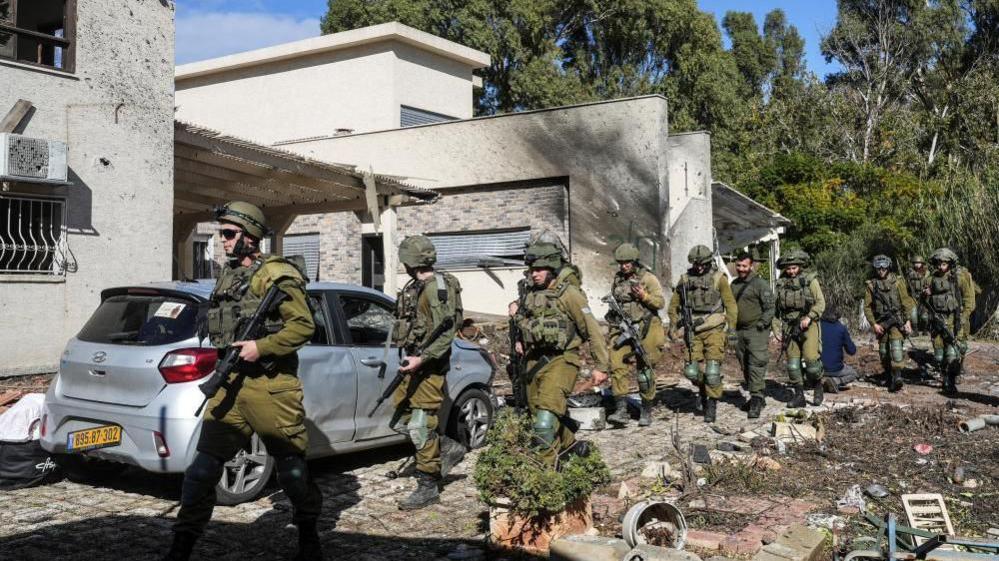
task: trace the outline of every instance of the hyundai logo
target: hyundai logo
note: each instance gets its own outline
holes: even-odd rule
[[[95,363],[104,363],[107,359],[107,353],[104,351],[100,351],[93,354],[92,361]]]

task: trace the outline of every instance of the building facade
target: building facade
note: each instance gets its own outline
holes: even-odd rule
[[[7,131],[52,147],[65,144],[66,182],[51,182],[0,173],[0,313],[4,320],[0,326],[0,376],[21,373],[55,371],[66,340],[75,335],[100,301],[100,291],[110,285],[170,279],[173,196],[173,106],[174,11],[172,2],[120,2],[108,0],[10,0],[0,3],[0,117],[8,113]],[[52,171],[59,164],[50,157]]]

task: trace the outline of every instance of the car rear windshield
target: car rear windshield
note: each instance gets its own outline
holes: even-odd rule
[[[78,339],[89,342],[145,346],[169,344],[185,340],[194,336],[197,331],[199,320],[199,304],[172,296],[125,294],[113,296],[105,299],[86,324],[78,335]]]

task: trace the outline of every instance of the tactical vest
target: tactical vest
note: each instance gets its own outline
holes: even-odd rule
[[[688,273],[681,276],[679,283],[686,286],[687,301],[682,304],[689,306],[693,314],[698,315],[711,314],[720,311],[723,304],[720,291],[716,288],[722,274],[720,271],[709,271],[701,275],[692,275]]]
[[[917,273],[916,271],[910,270],[906,276],[907,287],[911,296],[912,296],[918,300],[924,289],[929,286],[932,276],[925,270],[921,273]]]
[[[890,273],[884,279],[876,278],[867,280],[868,286],[872,292],[872,308],[876,319],[881,319],[887,316],[898,315],[902,309],[901,301],[896,278],[894,274]]]
[[[396,305],[396,323],[394,329],[394,338],[396,345],[414,354],[423,344],[427,343],[426,339],[436,327],[431,316],[420,318],[418,309],[420,296],[429,283],[412,278],[399,292]],[[452,275],[441,272],[435,272],[434,277],[436,289],[431,295],[431,307],[447,304],[449,300],[449,287],[454,290],[456,295],[454,328],[458,329],[461,323],[463,310],[460,304],[458,282]]]
[[[576,334],[575,324],[559,302],[559,298],[569,287],[569,283],[555,283],[551,288],[529,291],[524,298],[524,309],[519,315],[518,323],[524,341],[530,353],[557,354],[563,352],[575,338]]]
[[[936,313],[950,313],[957,312],[961,309],[962,303],[962,299],[961,290],[959,286],[959,279],[962,272],[961,268],[957,267],[943,275],[936,275],[935,273],[929,281],[929,285],[931,294],[929,298],[929,305]]]
[[[615,275],[612,291],[614,297],[621,306],[622,310],[629,320],[633,322],[645,322],[653,316],[653,312],[633,295],[632,291],[633,287],[641,285],[641,276],[646,273],[643,269],[639,269],[636,273],[626,278],[620,274]]]
[[[234,267],[224,266],[210,298],[207,327],[211,343],[218,348],[225,348],[235,341],[236,333],[244,322],[248,321],[259,306],[266,291],[262,290],[258,296],[250,290],[253,277],[263,266],[277,263],[291,265],[297,274],[293,277],[305,291],[305,281],[300,271],[291,261],[279,256],[261,255],[248,267]],[[275,309],[266,317],[262,331],[269,334],[279,332],[284,323]]]
[[[816,274],[811,272],[804,272],[795,277],[789,277],[782,275],[776,282],[776,297],[777,309],[782,317],[794,318],[804,314],[814,305],[815,299],[810,289],[810,284],[816,278]]]

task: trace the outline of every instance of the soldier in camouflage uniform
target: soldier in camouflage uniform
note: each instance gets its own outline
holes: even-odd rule
[[[399,245],[399,257],[411,279],[399,292],[396,312],[395,343],[406,356],[399,371],[407,376],[392,395],[397,410],[392,422],[405,424],[404,433],[408,435],[415,448],[417,488],[410,496],[398,503],[401,510],[415,510],[438,502],[441,480],[464,455],[464,446],[439,433],[439,413],[446,391],[446,375],[449,369],[451,348],[455,333],[462,323],[461,288],[456,278],[449,274],[435,271],[436,249],[426,236],[409,236]]]
[[[630,420],[627,409],[626,397],[629,391],[629,366],[626,362],[626,357],[633,356],[636,362],[638,383],[642,404],[639,426],[650,426],[651,414],[656,392],[655,366],[661,357],[665,336],[659,312],[666,304],[660,283],[656,276],[639,262],[639,251],[633,244],[624,243],[615,248],[614,257],[619,265],[619,270],[615,275],[612,285],[612,293],[630,322],[636,327],[642,338],[641,343],[650,364],[640,364],[631,344],[615,345],[621,334],[617,327],[616,318],[608,317],[612,326],[609,338],[612,346],[609,350],[612,392],[616,402],[615,413],[606,418],[609,422],[619,425],[626,425]]]
[[[769,347],[770,329],[775,311],[774,297],[769,282],[758,276],[753,268],[754,260],[751,254],[744,252],[737,256],[736,261],[737,278],[732,281],[731,286],[738,308],[736,328],[736,351],[750,394],[750,400],[748,406],[748,418],[757,419],[765,405],[764,391],[767,368],[769,361]]]
[[[901,372],[904,367],[904,355],[903,346],[905,337],[911,332],[910,316],[915,305],[908,292],[905,281],[890,271],[892,263],[890,258],[884,255],[877,255],[872,260],[875,276],[865,282],[864,311],[865,317],[872,327],[879,342],[879,354],[889,391],[896,392],[902,389]]]
[[[578,286],[578,278],[565,261],[559,248],[554,244],[539,242],[528,248],[525,261],[529,269],[531,284],[520,305],[516,309],[516,319],[522,338],[517,350],[523,353],[528,382],[527,390],[528,406],[533,418],[533,430],[536,441],[546,460],[554,467],[559,454],[569,449],[575,442],[574,434],[562,421],[567,413],[567,398],[573,390],[581,364],[579,349],[586,340],[596,363],[592,372],[592,381],[596,386],[606,381],[608,361],[607,350],[600,326],[590,311],[586,298]]]
[[[914,331],[924,331],[928,330],[929,316],[926,305],[922,301],[921,295],[929,286],[932,275],[926,266],[925,259],[919,254],[910,259],[911,268],[906,275],[905,279],[909,295],[914,299],[915,303],[909,318],[910,323]]]
[[[248,445],[251,435],[257,434],[274,460],[279,483],[292,504],[292,518],[299,531],[299,549],[294,559],[301,561],[322,559],[317,526],[322,500],[320,491],[310,478],[305,458],[307,443],[302,386],[297,376],[298,364],[297,350],[311,339],[315,326],[305,291],[306,281],[299,269],[282,257],[260,254],[259,241],[268,234],[263,213],[256,207],[246,202],[231,202],[217,213],[224,248],[229,260],[223,268],[212,294],[206,323],[211,343],[221,351],[231,345],[240,347],[240,361],[220,390],[206,406],[195,458],[185,472],[179,512],[174,527],[174,541],[165,561],[184,561],[190,558],[194,543],[210,520],[216,499],[215,488],[223,473],[223,465]],[[255,312],[264,296],[273,284],[277,284],[285,299],[267,315],[263,337],[249,341],[233,341],[238,325]]]
[[[692,348],[688,349],[689,359],[684,368],[684,376],[697,385],[705,422],[714,422],[716,418],[717,400],[721,398],[723,391],[721,368],[725,353],[727,326],[736,326],[738,310],[728,279],[724,273],[715,269],[713,252],[705,245],[698,245],[690,250],[688,257],[691,267],[681,277],[672,295],[668,314],[671,328],[671,340],[679,335],[679,329],[692,330]],[[683,325],[681,313],[684,307],[689,308],[693,325]],[[704,366],[702,371],[700,364],[703,360]]]
[[[821,334],[819,320],[826,306],[820,284],[816,274],[806,269],[810,258],[803,250],[791,250],[776,263],[782,272],[776,283],[776,315],[773,330],[786,349],[787,372],[795,393],[788,406],[801,408],[806,405],[802,369],[813,386],[813,404],[820,405],[824,397],[823,387],[824,367],[821,358]]]
[[[922,296],[931,317],[930,324],[930,333],[933,338],[934,360],[940,365],[944,377],[943,388],[946,393],[952,394],[957,392],[956,379],[962,373],[964,357],[968,348],[967,340],[970,329],[970,318],[976,306],[977,286],[968,270],[959,265],[957,255],[948,248],[938,248],[930,257],[934,270],[929,286],[925,288]]]

